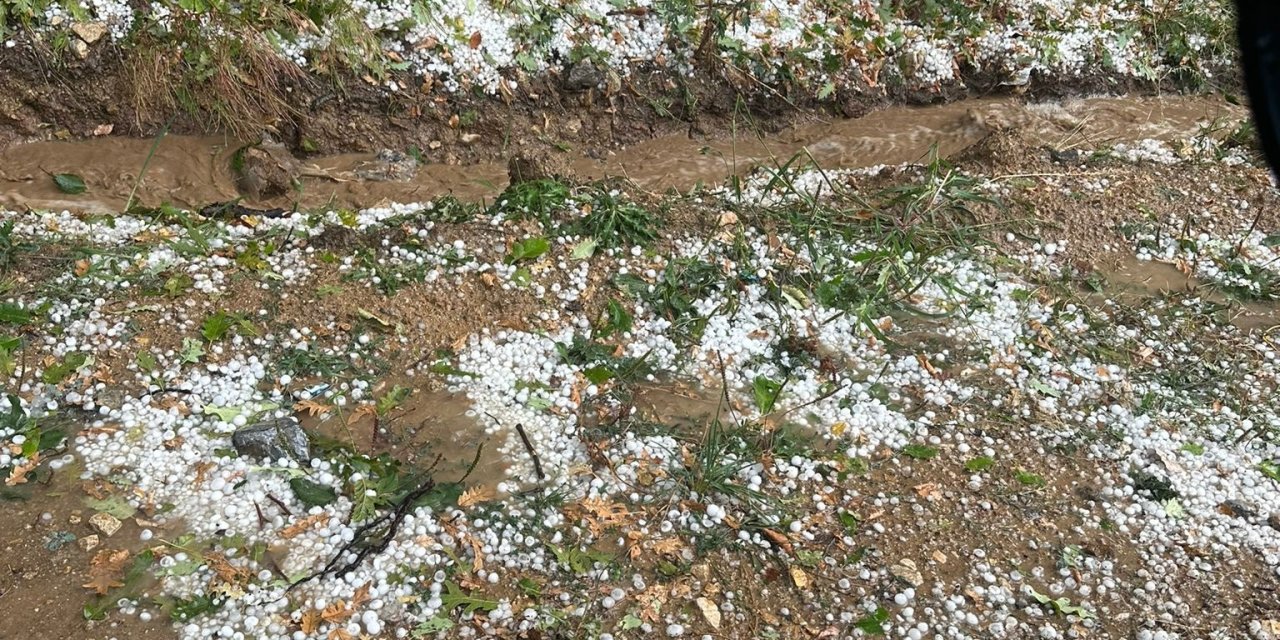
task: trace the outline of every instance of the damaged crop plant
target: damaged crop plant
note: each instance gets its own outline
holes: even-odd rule
[[[0,141],[36,108],[49,117],[0,154],[0,524],[8,564],[0,588],[0,635],[206,639],[631,638],[1280,638],[1280,441],[1277,195],[1233,91],[1230,15],[1220,3],[1062,2],[735,2],[183,3],[0,2],[2,88],[31,72],[24,60],[65,81],[92,70],[129,88],[114,109],[55,110],[33,92],[17,106],[1,101]],[[1095,87],[1210,89],[1201,94],[1046,100]],[[982,100],[839,119],[885,101],[963,97],[969,89]],[[243,189],[246,173],[274,162],[284,178]]]

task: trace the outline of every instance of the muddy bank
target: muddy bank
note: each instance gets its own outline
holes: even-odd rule
[[[1151,139],[1178,141],[1247,116],[1244,109],[1212,96],[1089,98],[1037,104],[1014,98],[986,98],[925,107],[894,107],[856,118],[841,118],[799,125],[772,132],[746,125],[720,136],[696,139],[675,132],[600,155],[571,149],[542,151],[581,180],[621,175],[652,191],[718,184],[730,175],[743,175],[758,166],[781,166],[797,155],[827,170],[923,161],[935,147],[944,156],[964,150],[994,131],[1016,130],[1031,144],[1059,150],[1098,149],[1115,143]],[[246,204],[262,207],[370,206],[386,202],[422,202],[448,193],[469,200],[491,199],[507,185],[508,163],[498,160],[459,165],[423,157],[424,163],[405,175],[370,177],[379,160],[372,152],[315,156],[299,162],[292,192],[262,198],[241,188],[236,173],[237,153],[249,142],[228,136],[167,135],[155,146],[155,140],[109,136],[73,141],[46,141],[13,146],[0,152],[0,205],[18,209],[63,209],[104,213],[123,210],[130,197],[151,207],[165,202],[191,208],[237,199]],[[83,176],[88,188],[84,194],[66,195],[49,176],[63,171]]]

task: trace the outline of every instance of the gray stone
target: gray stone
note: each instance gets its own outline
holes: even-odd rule
[[[238,429],[232,436],[232,444],[240,456],[271,460],[289,457],[301,462],[310,461],[309,440],[295,417],[287,417],[261,422]]]
[[[569,67],[563,79],[563,88],[568,91],[586,91],[599,86],[604,82],[605,76],[591,61],[582,60]]]

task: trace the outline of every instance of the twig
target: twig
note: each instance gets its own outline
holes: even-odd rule
[[[287,506],[287,505],[273,495],[268,492],[267,498],[275,504],[286,516],[290,517],[294,516],[291,511]]]
[[[354,534],[351,541],[343,545],[333,556],[324,568],[293,583],[285,590],[287,592],[314,579],[330,575],[340,578],[354,570],[370,555],[380,553],[386,549],[395,536],[403,520],[416,501],[436,487],[434,481],[429,478],[402,498],[391,512],[387,512],[363,525]],[[355,558],[339,567],[339,563],[343,557],[358,547]],[[370,538],[380,534],[374,530],[381,525],[386,526],[374,544],[366,544]]]
[[[540,460],[529,439],[522,424],[517,422],[516,429],[527,451],[531,457],[534,465],[536,474],[539,481],[544,480],[546,477],[541,465]]]
[[[541,465],[540,459],[533,447],[522,424],[518,423],[515,427],[523,444],[531,458],[533,462],[538,481],[542,481],[546,477]],[[499,420],[486,410],[485,415],[497,424],[501,424]]]

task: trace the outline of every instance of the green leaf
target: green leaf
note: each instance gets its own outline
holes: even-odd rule
[[[1163,507],[1166,515],[1174,519],[1180,519],[1186,516],[1185,511],[1178,500],[1175,498],[1163,502]]]
[[[643,621],[639,617],[629,612],[621,621],[619,626],[623,630],[633,630],[639,628],[643,625]]]
[[[1265,237],[1262,241],[1262,245],[1266,247],[1272,248],[1280,246],[1280,234],[1273,234]]]
[[[576,260],[583,260],[591,257],[594,253],[599,243],[593,238],[588,238],[575,245],[571,252],[570,257]]]
[[[83,178],[76,174],[66,173],[52,174],[52,179],[57,187],[62,193],[75,195],[83,193],[87,190]]]
[[[1205,449],[1202,444],[1188,442],[1181,447],[1181,450],[1196,455],[1203,455]]]
[[[883,607],[878,607],[874,613],[855,622],[854,626],[865,633],[873,635],[884,635],[885,631],[883,625],[889,618],[889,612]]]
[[[206,354],[200,342],[191,338],[184,338],[181,357],[182,361],[186,363],[197,363]]]
[[[158,363],[154,355],[148,351],[144,350],[138,352],[135,357],[135,362],[143,371],[150,372],[156,370],[158,367]]]
[[[1280,464],[1269,461],[1262,461],[1257,465],[1257,469],[1265,476],[1277,482],[1280,482]]]
[[[994,463],[994,459],[987,456],[981,456],[970,459],[966,462],[964,467],[967,471],[974,472],[979,472],[990,468]]]
[[[929,446],[918,444],[909,444],[902,449],[903,453],[909,457],[920,460],[926,460],[934,458],[938,455],[938,449]]]
[[[86,497],[84,501],[87,506],[93,510],[106,513],[118,519],[123,520],[132,517],[136,511],[135,507],[130,504],[122,497],[117,495],[113,495],[103,499],[97,499],[90,497]]]
[[[840,521],[848,533],[852,535],[857,532],[860,522],[857,516],[850,512],[841,510],[837,514]]]
[[[510,253],[506,259],[507,264],[513,264],[520,261],[530,260],[535,259],[548,251],[550,247],[549,241],[545,238],[539,237],[535,237],[522,240],[515,242]]]
[[[415,503],[415,507],[427,507],[437,512],[456,506],[464,488],[461,483],[451,482],[437,483],[434,488]]]
[[[428,636],[437,634],[452,629],[455,625],[449,618],[437,615],[421,623],[413,629],[413,638],[422,638]]]
[[[0,323],[19,325],[24,325],[30,322],[33,316],[31,312],[13,303],[0,303]]]
[[[67,379],[71,375],[91,360],[89,354],[78,352],[73,352],[65,356],[63,361],[46,369],[42,375],[42,381],[47,384],[56,385]]]
[[[215,415],[224,422],[230,423],[238,416],[244,412],[242,408],[236,407],[223,407],[207,404],[202,407],[203,414],[209,415]]]
[[[753,382],[753,394],[755,402],[762,414],[767,414],[772,412],[784,384],[772,380],[763,376],[757,376]]]
[[[337,498],[337,493],[334,488],[314,482],[304,477],[299,477],[290,480],[290,486],[298,500],[308,507],[326,506],[334,502]]]
[[[598,337],[607,337],[611,335],[625,333],[631,330],[633,326],[633,317],[622,304],[612,299],[607,303],[603,321],[598,333]]]
[[[523,577],[519,580],[517,585],[525,595],[531,598],[539,598],[543,589],[539,584],[528,577]]]
[[[1015,479],[1020,483],[1026,486],[1039,488],[1046,486],[1046,481],[1039,475],[1019,469],[1015,473]]]
[[[400,406],[409,396],[412,391],[408,388],[399,385],[395,385],[394,387],[376,401],[375,410],[379,416],[384,416],[392,410]]]
[[[1058,390],[1049,386],[1044,383],[1037,380],[1032,380],[1028,383],[1032,389],[1050,397],[1057,398],[1061,396],[1061,392]]]
[[[614,376],[613,371],[604,365],[599,365],[586,369],[582,372],[585,378],[590,382],[597,385],[604,383]]]
[[[207,342],[214,342],[223,339],[230,330],[235,325],[235,319],[229,314],[223,311],[219,311],[207,317],[204,321],[201,328],[201,334]]]

